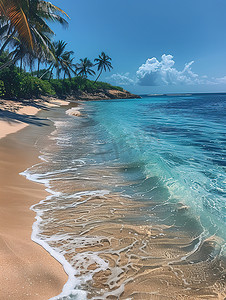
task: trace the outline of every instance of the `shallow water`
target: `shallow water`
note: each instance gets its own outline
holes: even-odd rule
[[[33,208],[37,213],[38,218],[33,231],[33,239],[44,247],[65,266],[69,279],[59,299],[224,299],[225,235],[225,170],[226,130],[225,119],[226,95],[207,95],[149,97],[138,100],[95,101],[80,104],[83,118],[68,116],[63,108],[48,113],[56,128],[50,136],[36,143],[41,152],[42,163],[31,168],[24,173],[29,179],[46,184],[51,195]]]

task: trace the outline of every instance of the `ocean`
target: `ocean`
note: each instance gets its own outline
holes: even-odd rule
[[[69,278],[60,295],[52,299],[123,299],[132,300],[139,299],[222,299],[225,295],[225,232],[226,214],[225,202],[226,188],[226,94],[192,94],[182,95],[142,97],[142,99],[134,99],[79,102],[74,109],[80,109],[82,117],[68,115],[65,108],[58,108],[50,112],[42,112],[43,116],[48,116],[55,126],[51,134],[40,138],[35,145],[40,151],[41,162],[22,173],[29,179],[46,185],[50,195],[31,208],[37,213],[37,219],[33,227],[32,239],[41,245],[64,266]]]

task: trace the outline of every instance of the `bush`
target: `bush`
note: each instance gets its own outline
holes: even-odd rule
[[[0,82],[0,97],[3,97],[5,94],[6,93],[4,83],[1,79]]]
[[[12,66],[11,67],[1,70],[0,75],[0,80],[4,82],[5,94],[4,96],[10,98],[16,98],[17,96],[17,94],[20,89],[20,78],[16,68]]]
[[[28,98],[37,97],[43,95],[54,95],[56,94],[54,89],[48,81],[40,79],[32,76],[28,73],[22,72],[21,74],[16,67],[4,68],[0,73],[0,97],[4,96],[8,98]]]
[[[112,86],[111,84],[104,82],[96,82],[94,85],[95,89],[101,89],[108,90],[112,89],[116,90],[123,91],[123,88],[115,86]]]
[[[42,94],[47,95],[54,95],[56,94],[55,90],[49,81],[45,80],[38,79],[40,83]]]
[[[50,82],[51,85],[57,95],[62,96],[64,95],[64,87],[62,81],[56,79],[52,79]]]
[[[24,73],[20,75],[20,89],[19,89],[17,94],[17,98],[30,98],[35,96],[36,97],[43,95],[53,95],[55,94],[55,90],[54,90],[49,82],[45,80],[42,80],[36,77],[32,77],[30,74]]]

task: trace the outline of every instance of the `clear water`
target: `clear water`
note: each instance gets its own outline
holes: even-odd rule
[[[226,182],[226,120],[225,116],[226,95],[216,94],[201,95],[149,97],[131,100],[94,101],[81,104],[82,118],[65,115],[65,110],[60,109],[49,116],[57,127],[41,149],[43,162],[26,171],[25,175],[32,180],[45,183],[52,195],[40,204],[33,207],[38,216],[33,233],[33,239],[44,247],[65,266],[69,279],[59,299],[141,299],[130,294],[128,286],[130,281],[138,278],[132,272],[136,264],[133,260],[132,255],[143,259],[142,266],[146,268],[156,264],[156,259],[147,265],[144,262],[150,259],[150,253],[156,257],[161,252],[158,261],[166,277],[165,265],[187,265],[185,269],[181,266],[181,281],[186,286],[187,296],[197,290],[194,279],[191,275],[190,265],[201,272],[200,278],[205,277],[197,283],[201,290],[201,285],[216,286],[218,281],[222,283],[222,263],[218,261],[225,256],[224,250],[226,213],[225,204]],[[100,287],[91,283],[99,273],[110,271],[108,283]],[[134,230],[134,239],[126,242],[126,237],[118,239],[116,229],[120,227],[120,234],[123,228],[129,228],[128,235]],[[163,236],[168,239],[161,248],[159,241]],[[210,282],[210,270],[214,270],[215,279]],[[110,262],[116,255],[121,259],[115,260],[113,268]],[[151,248],[147,236],[159,242],[152,242]],[[211,247],[204,247],[206,241],[211,241]],[[117,248],[111,239],[119,241]],[[159,299],[164,299],[159,287]],[[178,273],[171,267],[174,275],[179,277]],[[127,258],[123,264],[123,252]],[[152,236],[149,229],[156,233]],[[101,244],[102,249],[96,249]]]
[[[189,207],[194,215],[198,218],[207,234],[216,234],[225,238],[226,206],[225,208],[226,183],[226,95],[211,95],[201,95],[174,97],[151,97],[140,100],[105,102],[93,102],[87,105],[87,113],[95,111],[91,119],[97,124],[95,129],[98,139],[102,139],[105,143],[102,147],[104,155],[101,156],[101,160],[116,160],[121,164],[135,164],[138,172],[145,178],[139,186],[139,191],[134,187],[132,193],[138,194],[148,201],[152,198],[152,193],[148,188],[148,179],[156,177],[161,187],[165,189],[163,199],[167,196],[167,202],[176,199]],[[133,172],[129,179],[138,175]],[[127,167],[123,178],[127,178]]]

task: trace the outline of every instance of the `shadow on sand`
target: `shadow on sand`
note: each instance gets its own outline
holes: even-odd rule
[[[42,118],[40,118],[34,115],[30,115],[20,114],[19,111],[15,110],[14,111],[5,109],[4,110],[0,109],[0,120],[2,120],[12,124],[15,123],[22,122],[26,124],[32,124],[38,126],[47,126],[49,125],[45,122],[46,120]],[[25,107],[26,106],[31,106],[36,108],[39,109],[45,110],[49,110],[49,109],[46,105],[32,101],[20,101],[19,105],[20,104]]]

